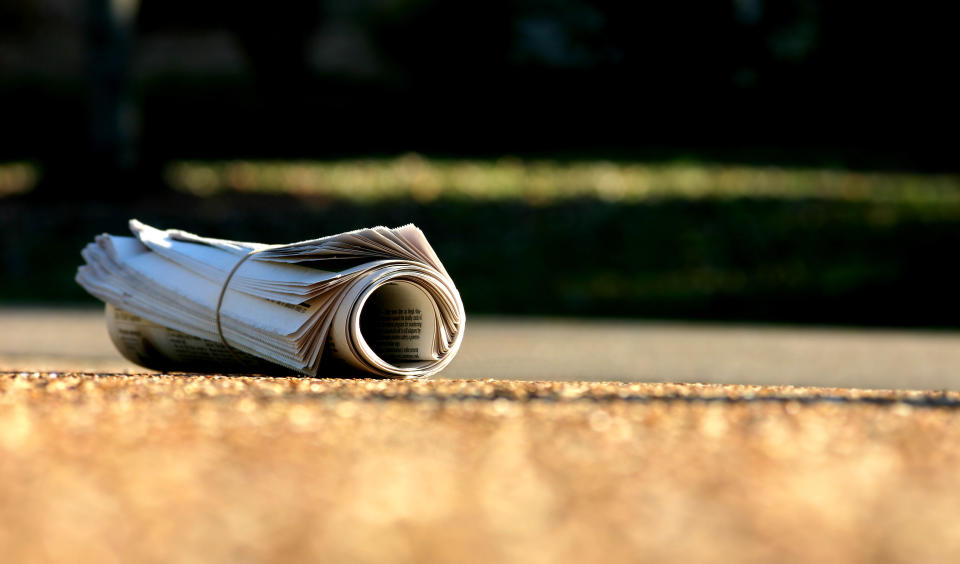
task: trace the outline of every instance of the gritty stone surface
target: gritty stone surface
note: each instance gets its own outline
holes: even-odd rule
[[[469,380],[383,381],[174,374],[125,374],[0,372],[0,552],[5,562],[249,562],[253,561],[402,562],[946,562],[960,559],[960,393],[721,385]]]

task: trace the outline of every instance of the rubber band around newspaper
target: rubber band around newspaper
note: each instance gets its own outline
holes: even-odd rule
[[[254,255],[266,250],[270,250],[281,245],[271,245],[258,249],[252,250],[243,256],[233,267],[227,276],[221,288],[216,307],[215,312],[216,329],[221,342],[235,359],[242,364],[248,364],[248,362],[244,361],[233,347],[227,341],[223,333],[221,322],[221,309],[224,298],[229,285],[234,275],[238,270],[241,265]]]

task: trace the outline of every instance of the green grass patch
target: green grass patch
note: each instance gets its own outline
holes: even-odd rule
[[[99,232],[124,233],[131,216],[160,227],[177,227],[216,237],[282,243],[374,225],[418,224],[426,233],[457,283],[470,313],[639,317],[903,326],[960,327],[956,295],[960,277],[953,265],[960,242],[960,186],[955,175],[891,174],[743,166],[499,160],[445,160],[408,157],[309,163],[251,162],[177,162],[167,168],[168,181],[181,192],[137,203],[49,202],[10,198],[0,204],[0,302],[92,300],[72,281],[81,248]]]
[[[177,162],[166,167],[165,178],[175,189],[201,196],[231,192],[274,193],[331,197],[359,203],[393,199],[410,199],[421,202],[449,199],[477,201],[513,200],[539,205],[585,198],[617,203],[634,203],[666,198],[700,199],[709,198],[750,198],[785,199],[810,198],[852,202],[960,205],[960,175],[895,173],[870,173],[833,170],[685,163],[647,164],[604,161],[555,162],[505,158],[497,160],[461,160],[431,159],[412,154],[394,158],[345,160],[329,162],[273,162],[269,161]]]

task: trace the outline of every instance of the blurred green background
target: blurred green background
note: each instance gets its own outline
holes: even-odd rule
[[[937,4],[883,7],[864,2],[832,3],[812,0],[648,3],[503,1],[476,3],[433,0],[281,1],[266,6],[212,2],[6,0],[0,14],[0,303],[94,302],[72,280],[82,246],[98,232],[123,233],[128,217],[216,236],[281,243],[377,224],[415,223],[426,231],[474,313],[639,317],[896,326],[958,327],[955,258],[960,238],[960,173],[956,156],[957,113],[951,21]]]

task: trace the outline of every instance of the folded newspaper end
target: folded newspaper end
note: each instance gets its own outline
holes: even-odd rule
[[[458,291],[422,232],[411,225],[393,229],[376,227],[285,245],[275,246],[210,239],[177,230],[162,231],[135,221],[130,221],[134,238],[101,234],[82,251],[86,263],[78,269],[76,280],[89,292],[105,302],[110,337],[125,358],[149,368],[206,372],[246,372],[332,376],[362,373],[383,378],[418,378],[432,375],[447,366],[458,351],[464,334],[465,313]]]
[[[403,282],[391,282],[379,287],[369,294],[365,302],[359,305],[359,345],[368,347],[371,352],[385,362],[400,367],[413,367],[437,360],[433,330],[437,321],[429,296],[415,285]]]

